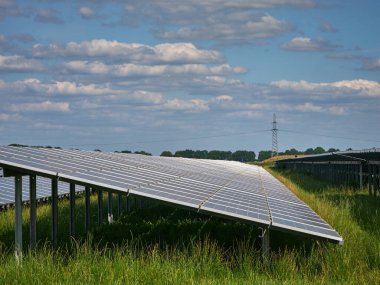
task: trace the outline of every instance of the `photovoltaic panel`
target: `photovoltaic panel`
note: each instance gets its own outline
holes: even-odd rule
[[[315,213],[312,209],[299,199],[281,183],[261,167],[228,161],[202,160],[147,156],[132,154],[96,152],[92,151],[34,148],[0,147],[0,165],[15,170],[28,173],[33,173],[50,177],[58,177],[62,180],[69,182],[133,194],[151,198],[196,210],[205,213],[268,226],[274,229],[299,233],[336,242],[342,242],[342,239],[336,231]]]
[[[15,200],[14,183],[13,177],[3,177],[3,171],[0,167],[0,208],[9,205],[14,204]],[[38,176],[36,178],[36,200],[43,200],[51,197],[51,179],[46,178]],[[30,198],[29,197],[29,177],[24,176],[22,182],[23,187],[22,198],[22,202],[28,202]],[[58,196],[63,196],[68,195],[70,191],[68,183],[59,181],[58,186]],[[83,186],[76,186],[76,191],[77,193],[85,191]]]

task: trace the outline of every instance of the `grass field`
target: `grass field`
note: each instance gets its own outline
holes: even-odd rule
[[[342,235],[346,243],[342,246],[318,242],[279,232],[271,232],[271,259],[267,262],[261,261],[258,243],[256,239],[258,233],[255,227],[248,225],[219,219],[151,203],[144,209],[133,209],[111,225],[95,226],[87,237],[83,230],[84,219],[83,198],[77,198],[77,227],[79,231],[77,240],[68,240],[68,200],[61,200],[59,214],[59,249],[52,250],[48,241],[50,234],[50,206],[47,204],[38,206],[38,217],[37,226],[40,242],[36,251],[25,250],[22,263],[18,266],[13,255],[14,223],[13,211],[0,212],[0,284],[49,284],[53,283],[74,284],[82,283],[117,284],[380,284],[380,200],[368,196],[367,191],[335,187],[306,175],[287,171],[269,170],[298,196],[312,207]],[[28,208],[23,211],[24,222],[23,237],[28,240]],[[92,199],[92,224],[96,219],[96,197]],[[23,247],[27,248],[27,241]]]

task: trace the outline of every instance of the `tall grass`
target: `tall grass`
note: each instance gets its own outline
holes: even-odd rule
[[[248,225],[210,217],[151,203],[149,207],[142,209],[136,208],[125,214],[110,225],[95,226],[96,216],[96,198],[92,197],[92,221],[93,227],[89,235],[84,233],[84,207],[83,198],[77,198],[77,219],[78,237],[74,240],[68,238],[68,201],[62,199],[59,203],[59,229],[60,237],[58,249],[53,250],[49,244],[50,224],[50,205],[46,204],[38,206],[38,237],[41,241],[36,251],[28,250],[28,208],[23,211],[25,249],[22,263],[18,266],[13,256],[14,222],[14,214],[12,210],[0,212],[0,284],[21,284],[58,283],[69,284],[88,283],[111,284],[380,284],[380,224],[379,201],[370,196],[363,190],[335,187],[307,175],[286,171],[270,170],[298,196],[307,203],[338,231],[346,241],[343,246],[323,243],[279,232],[271,231],[271,260],[267,262],[261,260],[257,238],[258,233],[255,227]]]

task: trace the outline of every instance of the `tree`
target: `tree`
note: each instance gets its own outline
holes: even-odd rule
[[[242,150],[238,150],[233,153],[232,154],[232,160],[236,161],[245,162],[251,161],[255,161],[256,156],[255,152],[251,151]]]
[[[124,150],[120,151],[114,151],[117,153],[132,153],[132,151],[128,150]]]
[[[313,148],[309,148],[305,150],[304,154],[306,155],[310,155],[314,154],[314,152]]]
[[[325,149],[319,146],[315,148],[313,152],[315,154],[322,154],[326,152]]]
[[[168,151],[163,151],[160,155],[160,156],[167,157],[173,157],[173,156],[172,152]]]
[[[264,151],[260,151],[259,153],[258,160],[261,161],[265,160],[271,157],[272,153],[272,151],[270,150],[266,150]]]
[[[208,156],[208,151],[206,150],[196,150],[193,155],[194,158],[201,159],[206,159]]]
[[[187,149],[185,150],[180,150],[175,152],[174,156],[176,157],[193,158],[194,156],[194,151],[192,150]]]
[[[332,148],[330,148],[326,151],[329,153],[337,152],[341,150],[333,148]]]
[[[283,153],[286,155],[295,155],[303,153],[299,151],[294,148],[293,148],[289,150],[287,150]]]
[[[153,154],[143,151],[136,151],[133,153],[138,154],[150,156]]]
[[[232,152],[230,151],[225,151],[213,150],[209,152],[207,156],[207,159],[222,160],[231,160]]]

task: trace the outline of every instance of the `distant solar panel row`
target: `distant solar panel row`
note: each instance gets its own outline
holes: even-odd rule
[[[134,194],[194,209],[201,212],[269,226],[275,229],[295,232],[342,243],[342,239],[337,232],[304,203],[300,200],[282,184],[261,167],[228,161],[201,160],[147,156],[131,154],[121,154],[73,150],[0,147],[0,165],[11,169],[53,177],[58,177],[63,181]]]
[[[14,204],[15,200],[14,179],[11,177],[3,177],[3,171],[0,167],[0,208],[10,205]],[[36,193],[36,199],[41,200],[46,199],[51,197],[51,180],[47,178],[41,177],[38,176],[36,182],[37,186]],[[22,202],[29,202],[29,179],[23,179],[22,185],[23,183]],[[65,182],[59,182],[58,187],[58,196],[63,196],[69,194],[69,184]],[[83,186],[79,186],[75,188],[77,193],[85,191]]]

